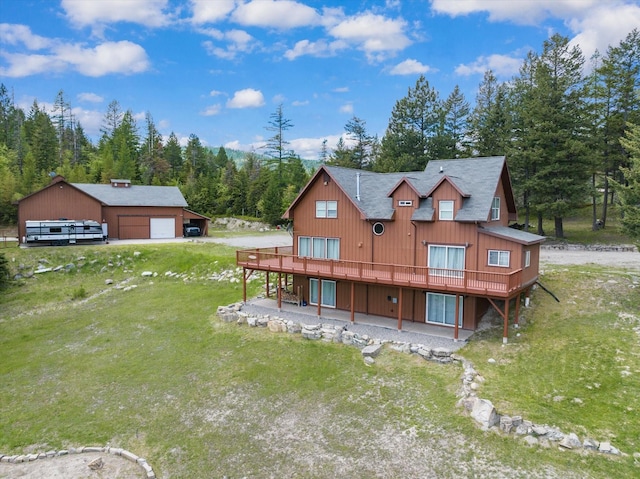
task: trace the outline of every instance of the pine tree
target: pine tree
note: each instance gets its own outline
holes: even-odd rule
[[[471,149],[476,156],[496,156],[506,154],[510,145],[511,135],[511,117],[509,113],[510,109],[508,103],[508,90],[506,84],[500,84],[491,70],[485,72],[483,80],[479,87],[475,105],[469,117],[469,136],[471,140]]]
[[[438,143],[439,128],[441,127],[441,107],[438,93],[429,84],[425,77],[421,75],[414,88],[409,88],[407,96],[397,101],[393,109],[386,132],[382,139],[379,154],[374,162],[373,169],[379,172],[402,171],[414,171],[424,169],[429,160],[439,158]]]
[[[467,143],[468,133],[468,128],[467,123],[470,111],[470,107],[464,96],[460,90],[457,84],[454,89],[447,99],[443,102],[441,110],[442,126],[442,151],[438,156],[441,158],[460,158],[469,156],[469,148]]]
[[[172,179],[177,180],[180,176],[182,170],[183,164],[182,150],[177,137],[174,132],[170,133],[166,146],[165,144],[164,153],[165,159],[170,166]]]
[[[621,144],[629,155],[629,166],[620,168],[621,172],[624,176],[624,182],[619,183],[615,183],[619,192],[623,214],[622,221],[623,231],[634,239],[640,240],[640,125],[628,124],[628,128],[626,132],[625,137],[620,139]]]

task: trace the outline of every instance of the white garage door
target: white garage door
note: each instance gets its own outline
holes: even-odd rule
[[[150,238],[153,239],[171,238],[175,238],[175,218],[150,218]]]

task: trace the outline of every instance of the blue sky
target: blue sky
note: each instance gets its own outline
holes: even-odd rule
[[[205,145],[258,151],[270,134],[265,128],[279,104],[293,126],[284,136],[296,153],[305,158],[316,158],[325,138],[330,149],[335,146],[348,120],[355,115],[365,121],[368,131],[382,138],[395,102],[405,96],[422,73],[444,99],[458,85],[472,106],[485,70],[492,69],[501,81],[514,76],[529,50],[540,51],[543,41],[556,32],[579,44],[588,60],[596,49],[604,52],[608,45],[616,45],[635,27],[640,26],[640,0],[355,0],[351,1],[281,0],[0,0],[0,81],[13,93],[16,103],[28,112],[34,99],[49,110],[59,90],[63,90],[76,118],[94,142],[98,137],[108,103],[116,99],[123,110],[132,110],[143,134],[144,116],[148,111],[165,139],[173,131],[185,144],[190,134],[196,134]]]

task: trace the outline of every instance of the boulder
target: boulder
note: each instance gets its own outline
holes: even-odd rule
[[[382,348],[382,344],[373,344],[375,345],[370,345],[365,347],[361,350],[361,354],[365,357],[369,357],[373,358],[377,356],[380,352]]]
[[[475,402],[470,416],[477,421],[484,429],[488,429],[498,424],[500,420],[500,418],[494,406],[489,400],[483,399],[479,399]]]

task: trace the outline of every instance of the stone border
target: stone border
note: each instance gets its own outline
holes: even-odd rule
[[[5,455],[0,453],[0,462],[14,464],[31,462],[37,460],[54,458],[71,454],[92,453],[105,453],[122,457],[140,466],[144,471],[148,479],[155,479],[156,475],[152,468],[144,458],[141,458],[127,450],[113,447],[86,446],[78,448],[71,448],[57,451],[51,450],[43,453],[19,455]]]
[[[500,415],[489,400],[479,398],[476,392],[484,379],[475,369],[471,362],[445,348],[436,348],[432,349],[420,344],[382,340],[348,331],[344,327],[327,324],[307,324],[284,319],[274,315],[251,315],[241,311],[243,303],[236,303],[228,306],[218,306],[217,315],[222,321],[241,325],[246,324],[251,327],[263,327],[274,333],[285,332],[292,334],[301,334],[305,339],[346,344],[360,348],[365,364],[370,365],[375,363],[375,358],[381,351],[384,344],[388,344],[392,350],[408,354],[416,354],[427,360],[442,363],[460,362],[463,366],[462,385],[458,392],[459,399],[457,403],[457,407],[463,407],[483,430],[494,430],[517,438],[521,437],[528,446],[550,447],[555,443],[561,449],[627,456],[609,442],[604,441],[600,442],[588,437],[581,442],[575,433],[566,434],[555,427],[542,424],[536,424],[519,416]],[[640,458],[640,452],[635,452],[634,457]]]

